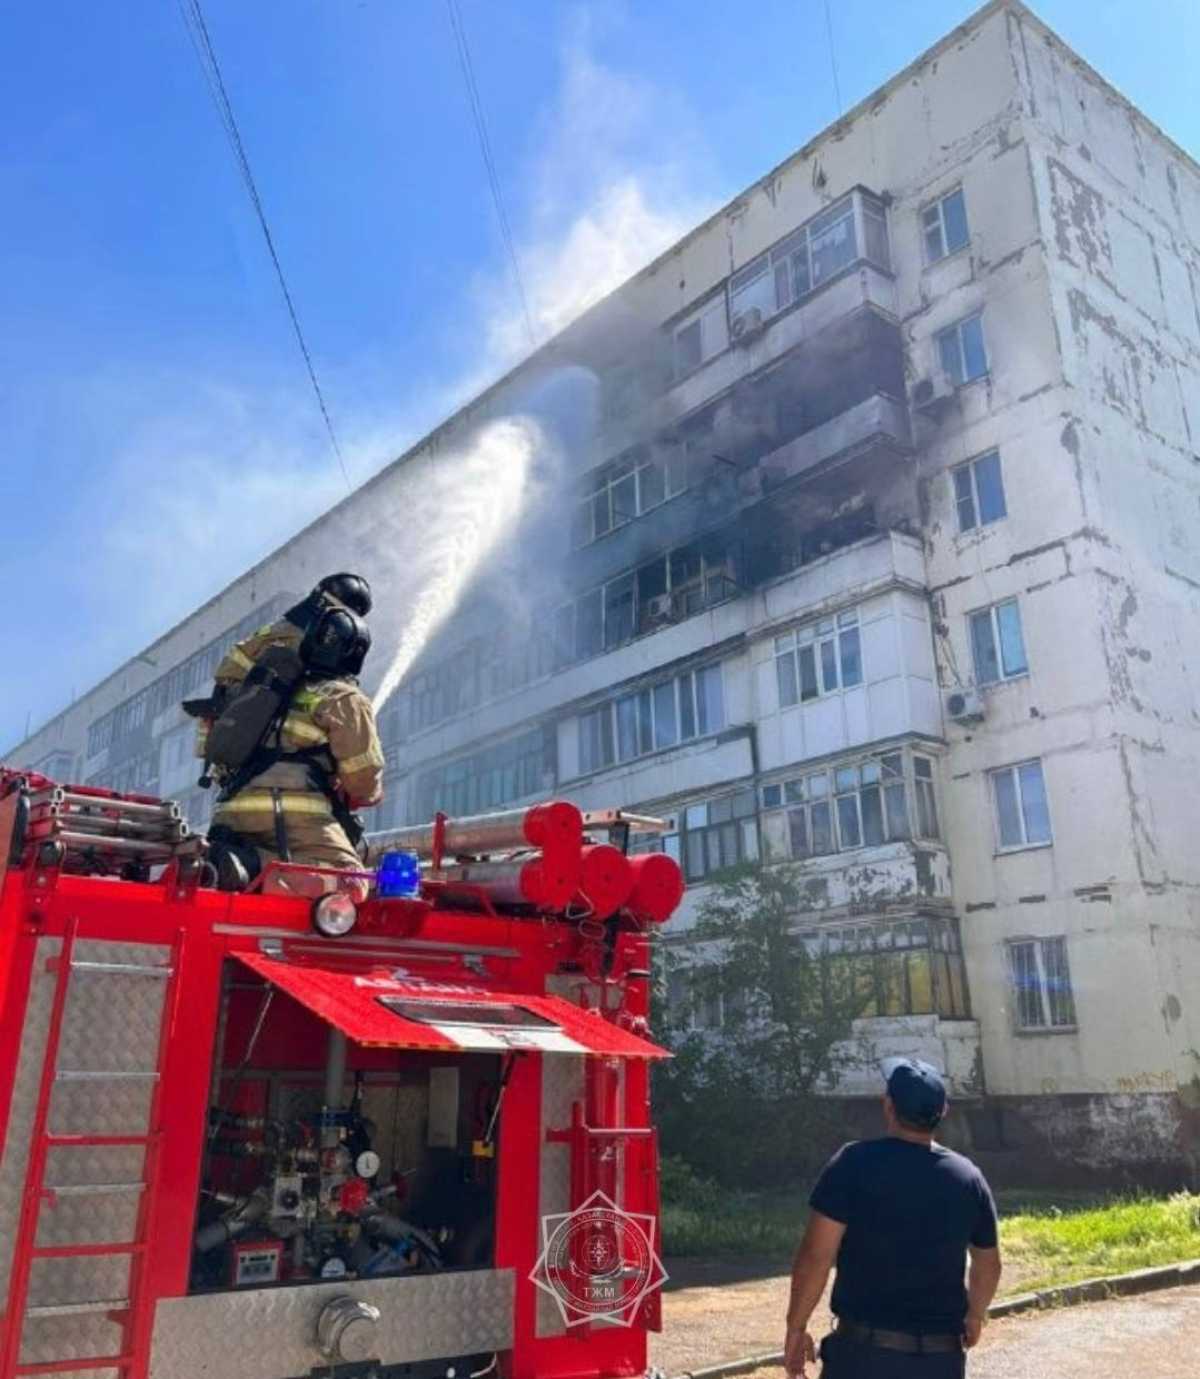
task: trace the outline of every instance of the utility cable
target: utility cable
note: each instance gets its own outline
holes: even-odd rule
[[[475,77],[468,39],[457,0],[447,0],[447,7],[472,116],[474,121],[503,243],[511,264],[514,280],[531,346],[536,348],[537,340],[517,253],[506,210],[489,136],[486,116]]]
[[[830,60],[835,97],[839,118],[844,110],[843,109],[838,72],[831,14],[830,0],[824,0],[824,7]]]
[[[178,0],[180,11],[216,109],[262,231],[319,409],[345,482],[349,490],[353,487],[344,458],[286,278],[245,148],[204,15],[200,0]]]

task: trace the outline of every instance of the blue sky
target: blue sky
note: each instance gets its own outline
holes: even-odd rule
[[[309,389],[268,259],[174,0],[126,0],[115,6],[44,0],[0,14],[0,45],[8,56],[0,138],[0,573],[7,611],[0,688],[0,748],[44,720],[346,491]],[[206,0],[205,12],[295,298],[355,482],[366,478],[519,354],[524,337],[442,0]],[[497,163],[540,334],[559,327],[597,280],[614,283],[837,116],[821,0],[579,0],[460,0]],[[1042,0],[1041,16],[1188,150],[1200,149],[1193,55],[1200,50],[1200,7],[1192,0]],[[833,0],[832,17],[843,106],[852,105],[975,9],[970,0]]]

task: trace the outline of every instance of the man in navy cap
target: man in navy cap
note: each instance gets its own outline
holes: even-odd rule
[[[794,1262],[785,1347],[785,1368],[790,1376],[807,1376],[817,1351],[807,1325],[836,1261],[836,1278],[832,1296],[835,1330],[821,1343],[822,1379],[963,1379],[966,1351],[977,1343],[1001,1274],[995,1203],[985,1178],[972,1161],[934,1142],[934,1133],[949,1107],[942,1077],[935,1068],[918,1060],[898,1059],[886,1063],[885,1137],[846,1144],[826,1165],[811,1195],[809,1221]]]

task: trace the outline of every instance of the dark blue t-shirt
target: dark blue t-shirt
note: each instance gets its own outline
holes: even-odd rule
[[[837,1262],[831,1309],[842,1319],[879,1328],[914,1333],[955,1333],[960,1330],[968,1308],[965,1281],[967,1247],[990,1248],[997,1246],[997,1218],[993,1196],[980,1170],[966,1158],[938,1145],[926,1146],[891,1137],[847,1144],[828,1162],[811,1195],[809,1206],[846,1227]]]

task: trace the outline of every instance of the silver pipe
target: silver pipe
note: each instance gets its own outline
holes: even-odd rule
[[[173,840],[153,841],[70,831],[62,831],[48,836],[44,841],[59,841],[69,848],[123,854],[145,858],[154,858],[166,861],[175,855]]]
[[[53,809],[47,813],[36,812],[31,819],[31,825],[48,824],[78,832],[94,833],[99,836],[138,838],[173,842],[187,836],[188,830],[182,820],[172,819],[141,821],[124,817],[103,817],[98,815],[74,813],[60,813]]]
[[[325,1072],[323,1113],[328,1114],[342,1109],[347,1057],[347,1040],[345,1034],[331,1026],[329,1032]],[[322,1148],[335,1148],[341,1140],[338,1127],[324,1126],[322,1130]]]
[[[443,847],[447,855],[476,855],[505,849],[531,846],[524,832],[529,807],[445,821]],[[370,841],[371,857],[376,857],[383,852],[393,850],[412,851],[423,857],[432,856],[434,841],[434,825],[420,825],[395,829],[372,837]]]
[[[69,791],[60,786],[31,794],[31,804],[70,805],[75,807],[142,816],[163,816],[169,818],[180,818],[180,808],[177,802],[170,801],[151,803],[86,795]]]

